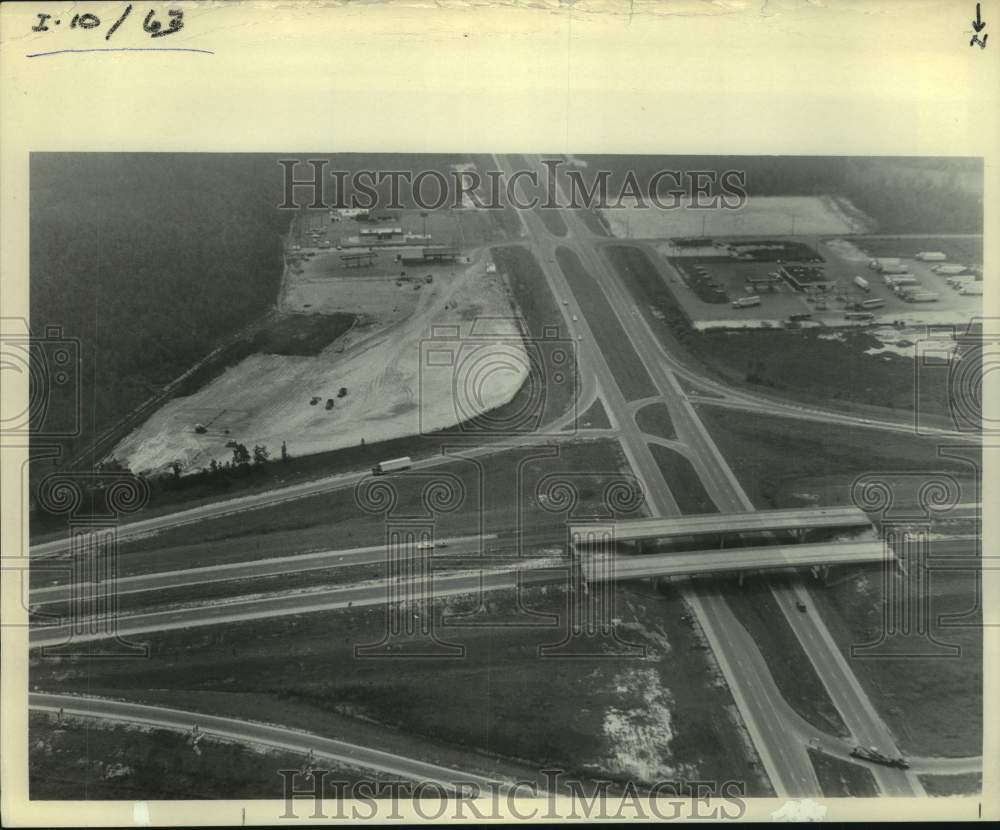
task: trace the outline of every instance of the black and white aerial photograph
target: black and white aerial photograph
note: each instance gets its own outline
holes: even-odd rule
[[[11,4],[3,10],[0,224],[3,673],[1,812],[9,826],[145,826],[405,823],[981,820],[995,818],[997,601],[989,552],[1000,333],[995,303],[997,161],[982,136],[999,135],[994,3],[933,5],[893,19],[877,2],[699,2],[513,0],[506,4],[369,0],[323,4]]]
[[[983,278],[982,162],[976,159],[511,155],[165,155],[40,153],[31,158],[31,330],[39,332],[30,367],[51,393],[37,403],[39,444],[30,464],[30,785],[33,799],[277,798],[310,788],[315,769],[352,792],[522,785],[540,793],[687,793],[704,781],[734,814],[745,796],[861,797],[978,793],[981,784],[982,656],[978,579],[981,448],[976,440]]]

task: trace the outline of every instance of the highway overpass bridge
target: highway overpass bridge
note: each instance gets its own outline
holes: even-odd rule
[[[823,508],[773,510],[728,514],[702,514],[683,517],[573,523],[569,528],[572,550],[579,560],[583,575],[589,583],[656,576],[692,576],[727,573],[732,574],[790,568],[812,568],[824,573],[832,565],[880,562],[894,555],[872,532],[872,523],[864,512],[854,507],[827,507]],[[870,532],[870,538],[816,543],[803,542],[806,532],[820,529],[855,533]],[[747,545],[747,534],[773,534],[780,531],[800,540],[781,543],[773,537],[754,545]],[[674,549],[667,552],[646,553],[651,544],[676,543]],[[635,554],[619,553],[622,542],[635,550]],[[724,541],[728,535],[741,543],[727,548]],[[718,547],[707,547],[706,536],[718,540]],[[685,546],[678,550],[676,544],[683,541]]]
[[[871,530],[872,524],[866,513],[855,507],[824,507],[820,508],[768,510],[727,514],[716,513],[677,517],[575,523],[570,526],[570,538],[577,549],[606,545],[609,532],[617,543],[626,542],[634,544],[641,549],[645,543],[664,542],[690,537],[713,536],[717,537],[736,536],[753,533],[789,532],[801,539],[808,531],[821,529],[854,531]]]
[[[825,568],[835,565],[881,562],[893,554],[880,540],[871,541],[781,545],[739,548],[698,550],[689,552],[636,555],[590,552],[578,552],[583,576],[590,583],[660,576],[686,577],[716,574],[737,574],[779,569]]]

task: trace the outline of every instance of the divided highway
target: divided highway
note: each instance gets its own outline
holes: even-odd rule
[[[601,254],[590,230],[573,211],[559,210],[567,233],[554,237],[533,212],[521,212],[538,259],[557,296],[568,298],[575,315],[582,314],[572,286],[555,263],[559,249],[573,249],[587,275],[597,280],[607,298],[609,309],[617,318],[671,414],[678,439],[690,447],[694,468],[720,512],[753,512],[753,506],[695,412],[673,371],[677,362],[666,353],[643,316],[635,314],[635,303]],[[777,794],[782,795],[818,795],[820,788],[802,738],[781,716],[777,706],[766,694],[775,686],[765,664],[749,665],[743,660],[746,646],[757,652],[754,644],[745,642],[744,630],[721,597],[699,586],[684,593],[710,641]],[[775,596],[806,651],[821,649],[810,657],[828,693],[859,743],[878,745],[889,754],[898,754],[898,749],[818,616],[788,613],[800,588],[795,584],[789,589],[774,587]],[[580,353],[594,367],[607,405],[622,426],[622,443],[636,474],[645,485],[649,506],[655,514],[670,516],[679,513],[662,474],[625,403],[614,378],[595,346],[587,324],[570,326],[589,340]],[[881,791],[890,794],[922,794],[922,789],[915,776],[887,769],[874,772]],[[507,159],[496,159],[509,177],[513,172]],[[528,160],[545,175],[537,157]],[[744,649],[734,645],[742,640]]]

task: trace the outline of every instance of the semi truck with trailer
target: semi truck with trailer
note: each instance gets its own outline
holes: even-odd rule
[[[881,752],[874,746],[866,747],[858,745],[851,750],[850,755],[854,757],[883,765],[900,769],[907,769],[911,766],[902,756],[891,757]]]
[[[860,322],[870,321],[874,319],[874,314],[871,312],[856,311],[852,312],[846,312],[844,316],[846,320],[850,320]]]
[[[943,262],[947,260],[947,256],[944,252],[936,251],[927,251],[923,252],[918,252],[915,256],[916,259],[926,262]]]
[[[885,300],[880,298],[869,298],[855,305],[856,310],[872,309],[881,307],[885,305]]]
[[[904,299],[909,302],[933,302],[939,300],[939,294],[935,292],[923,291],[915,291],[904,296]]]
[[[956,264],[945,264],[936,266],[931,269],[936,273],[946,276],[958,275],[964,273],[968,270],[964,265]]]
[[[373,475],[379,475],[408,469],[412,466],[412,461],[410,457],[406,456],[380,462],[372,468]]]
[[[732,307],[738,309],[751,307],[760,305],[761,301],[759,295],[753,295],[744,297],[738,298],[732,302]]]
[[[855,276],[853,280],[854,284],[866,292],[870,291],[870,285],[868,281],[864,278],[860,276]]]

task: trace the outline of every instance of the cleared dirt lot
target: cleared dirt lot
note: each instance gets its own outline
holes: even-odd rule
[[[683,199],[677,209],[663,210],[652,207],[641,208],[633,206],[600,210],[614,237],[621,238],[649,238],[694,237],[717,235],[804,234],[830,234],[863,233],[870,227],[850,203],[842,204],[837,198],[826,196],[750,196],[742,208],[735,210],[694,208],[689,198]]]
[[[161,470],[177,461],[187,472],[207,467],[212,460],[222,464],[232,455],[226,443],[238,441],[249,447],[262,443],[275,455],[284,441],[292,454],[303,455],[445,428],[509,402],[519,390],[529,370],[514,306],[502,274],[486,274],[487,256],[472,257],[472,262],[422,264],[418,270],[402,268],[385,254],[369,269],[345,269],[335,249],[295,262],[286,275],[282,306],[292,312],[354,313],[360,319],[352,330],[316,355],[253,354],[190,396],[170,402],[116,447],[113,455],[136,472]],[[432,351],[452,361],[431,361]],[[206,427],[204,434],[194,431],[198,423]]]

